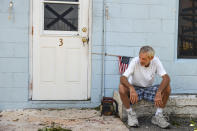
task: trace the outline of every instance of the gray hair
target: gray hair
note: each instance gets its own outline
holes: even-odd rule
[[[153,57],[155,55],[155,51],[154,50],[151,46],[144,46],[142,47],[141,48],[139,54],[142,53],[147,53],[149,57]]]

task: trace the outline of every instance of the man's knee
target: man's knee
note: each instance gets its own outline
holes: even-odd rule
[[[119,93],[122,94],[126,94],[127,92],[126,86],[125,88],[121,83],[119,86]]]

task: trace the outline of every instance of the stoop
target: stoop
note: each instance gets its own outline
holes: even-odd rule
[[[190,117],[197,118],[197,95],[171,95],[169,99],[166,107],[164,110],[167,114],[182,117]],[[153,106],[155,105],[150,102],[149,102],[142,100],[133,106],[133,108],[136,112],[138,117],[143,116],[151,115],[155,113],[156,108]],[[118,105],[119,114],[120,118],[122,121],[126,121],[127,119],[127,113],[124,106],[123,106],[122,102],[120,98],[119,92],[115,90],[114,93],[113,98],[117,101]]]

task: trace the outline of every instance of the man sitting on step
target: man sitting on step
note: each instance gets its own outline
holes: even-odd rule
[[[132,127],[136,126],[140,126],[139,125],[135,111],[132,109],[132,105],[143,99],[149,101],[154,102],[157,109],[156,113],[152,118],[151,122],[156,125],[157,125],[162,128],[167,128],[170,124],[167,122],[162,113],[163,109],[165,106],[169,97],[171,91],[170,84],[170,79],[163,66],[158,57],[154,56],[155,53],[153,48],[149,46],[144,46],[140,49],[139,56],[132,59],[127,69],[124,73],[120,78],[119,93],[124,106],[125,106],[126,110],[128,114],[128,125]],[[162,82],[158,85],[153,85],[154,79],[156,74],[162,77]]]

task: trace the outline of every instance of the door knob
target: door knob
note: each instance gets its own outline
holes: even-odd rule
[[[89,39],[90,38],[84,37],[82,37],[83,46],[85,43],[88,43]]]
[[[87,32],[87,28],[85,27],[83,27],[82,30],[83,32]]]
[[[82,37],[82,42],[84,43],[88,42],[88,38],[86,37]]]
[[[58,45],[61,46],[63,45],[63,39],[61,37],[59,40],[60,44]]]

